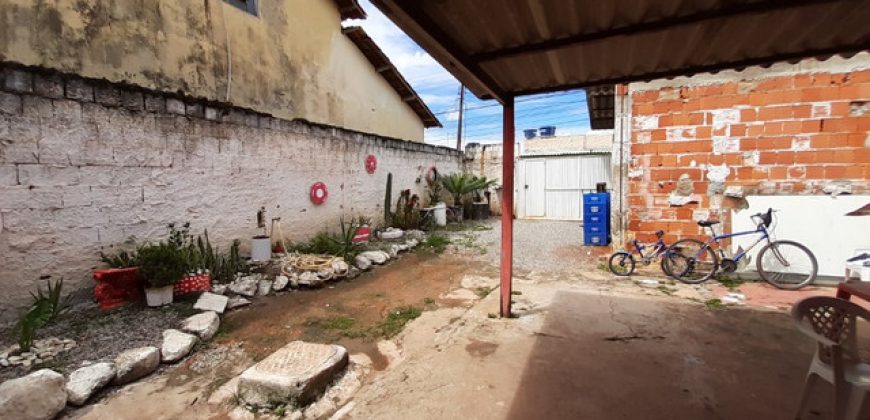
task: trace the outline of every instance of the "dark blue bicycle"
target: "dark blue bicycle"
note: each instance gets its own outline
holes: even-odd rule
[[[638,254],[641,262],[645,265],[650,265],[654,259],[662,257],[661,266],[662,270],[666,275],[671,276],[671,273],[668,271],[670,266],[680,267],[685,265],[677,262],[672,262],[666,265],[665,259],[684,258],[676,252],[667,252],[673,248],[666,245],[663,239],[664,232],[660,230],[656,232],[657,241],[653,243],[643,244],[636,240],[631,241],[634,248],[632,252],[624,250],[617,252],[611,255],[608,261],[608,267],[611,272],[618,276],[628,276],[634,273],[636,266],[636,260],[632,254]],[[642,252],[647,248],[652,248],[646,253]]]
[[[685,283],[694,284],[704,282],[718,273],[730,273],[736,271],[741,260],[748,257],[748,253],[761,242],[766,242],[756,257],[756,267],[761,278],[777,288],[795,290],[812,283],[817,274],[818,266],[816,258],[806,246],[790,240],[776,240],[773,236],[773,208],[764,213],[758,213],[749,217],[756,223],[756,230],[717,235],[712,227],[721,222],[714,220],[699,221],[698,225],[710,229],[711,237],[706,243],[695,239],[683,239],[674,243],[670,249],[686,258],[670,258],[663,261],[669,272],[680,274],[672,276]],[[745,250],[740,251],[732,258],[728,257],[720,246],[720,241],[729,238],[757,234],[757,240]]]

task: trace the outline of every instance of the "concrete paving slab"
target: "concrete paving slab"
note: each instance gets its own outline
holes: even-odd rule
[[[313,400],[348,364],[348,353],[344,347],[336,345],[311,343],[299,341],[294,341],[281,348],[242,373],[239,379],[238,389],[240,397],[248,404],[259,407],[267,407],[290,402],[305,404]]]

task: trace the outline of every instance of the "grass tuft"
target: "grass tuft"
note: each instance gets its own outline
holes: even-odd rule
[[[425,249],[429,250],[437,254],[442,254],[450,243],[450,239],[444,236],[435,234],[437,235],[430,235],[422,242],[421,246]]]
[[[712,298],[714,299],[709,299],[704,302],[705,306],[709,309],[714,310],[716,310],[724,308],[724,306],[721,300],[717,298]]]
[[[391,311],[385,320],[383,321],[373,329],[376,334],[386,338],[391,338],[398,334],[407,323],[418,317],[422,314],[422,309],[411,306],[407,306],[397,308]]]

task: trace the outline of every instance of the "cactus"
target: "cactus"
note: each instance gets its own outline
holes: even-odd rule
[[[384,221],[386,226],[389,226],[391,221],[391,204],[392,200],[391,196],[392,186],[392,173],[388,173],[387,177],[386,186],[384,205]]]

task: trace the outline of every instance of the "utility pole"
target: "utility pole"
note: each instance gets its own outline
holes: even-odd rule
[[[460,151],[462,150],[462,133],[463,125],[464,103],[464,85],[460,85],[459,110],[458,118],[457,139],[457,144],[456,148]]]

